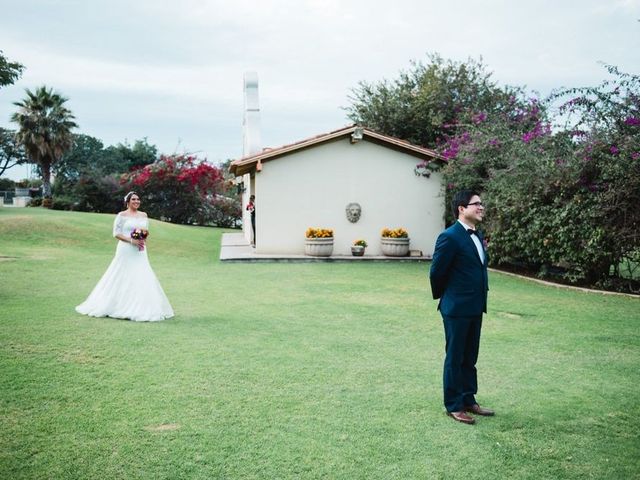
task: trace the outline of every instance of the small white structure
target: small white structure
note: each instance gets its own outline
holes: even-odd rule
[[[31,201],[32,200],[30,196],[26,195],[22,195],[20,196],[14,196],[13,199],[13,206],[16,207],[25,207],[29,205]]]
[[[243,121],[243,156],[248,156],[257,153],[261,151],[260,126],[260,115],[258,85],[258,77],[256,72],[247,72],[244,76],[244,105],[245,107]]]
[[[244,105],[243,128],[243,157],[247,157],[258,153],[262,151],[260,132],[260,114],[258,84],[258,77],[256,72],[246,72],[244,76]],[[253,191],[246,186],[251,185],[251,177],[248,173],[241,176],[237,175],[239,184],[245,186],[242,199],[243,211],[243,216],[242,221],[244,234],[247,241],[252,244],[251,214],[245,208]]]
[[[428,178],[414,174],[415,166],[422,161],[443,162],[434,151],[354,125],[278,148],[246,153],[244,157],[231,163],[230,171],[238,177],[243,177],[245,188],[243,212],[249,195],[256,194],[256,254],[304,254],[305,232],[308,227],[329,228],[334,230],[334,255],[350,255],[352,242],[357,239],[365,239],[369,245],[365,255],[381,255],[380,234],[382,229],[402,227],[408,230],[411,241],[410,248],[428,256],[432,254],[436,238],[444,227],[444,208],[441,173],[434,171]],[[355,222],[349,219],[346,211],[348,204],[358,203],[361,209],[359,220]],[[245,215],[243,226],[247,239],[251,239],[251,222]],[[245,115],[245,149],[247,136],[247,119]]]

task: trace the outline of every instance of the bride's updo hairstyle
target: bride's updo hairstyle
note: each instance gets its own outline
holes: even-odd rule
[[[129,191],[124,197],[124,202],[125,208],[128,208],[128,205],[132,196],[135,195],[139,195],[134,191]]]

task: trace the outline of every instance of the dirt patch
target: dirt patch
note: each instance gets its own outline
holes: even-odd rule
[[[499,316],[511,319],[521,319],[522,317],[522,315],[515,313],[502,311],[498,311],[497,314]]]
[[[10,343],[6,345],[7,351],[17,356],[23,357],[21,356],[39,355],[47,352],[47,348],[41,345],[26,344]]]
[[[174,423],[170,423],[172,424],[167,424],[151,425],[144,427],[145,430],[151,432],[157,432],[174,431],[179,429],[181,425]]]
[[[100,357],[97,355],[91,354],[81,351],[71,351],[63,354],[62,359],[63,362],[81,364],[92,364],[100,362]]]

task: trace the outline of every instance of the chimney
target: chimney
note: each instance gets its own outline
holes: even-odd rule
[[[244,107],[243,130],[243,158],[257,153],[262,151],[260,132],[260,115],[258,89],[258,79],[257,72],[246,72],[244,75]]]

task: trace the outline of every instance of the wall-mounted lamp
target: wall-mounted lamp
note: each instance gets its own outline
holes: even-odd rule
[[[361,140],[363,139],[363,128],[361,127],[356,127],[354,131],[351,135],[351,144],[356,143]]]

